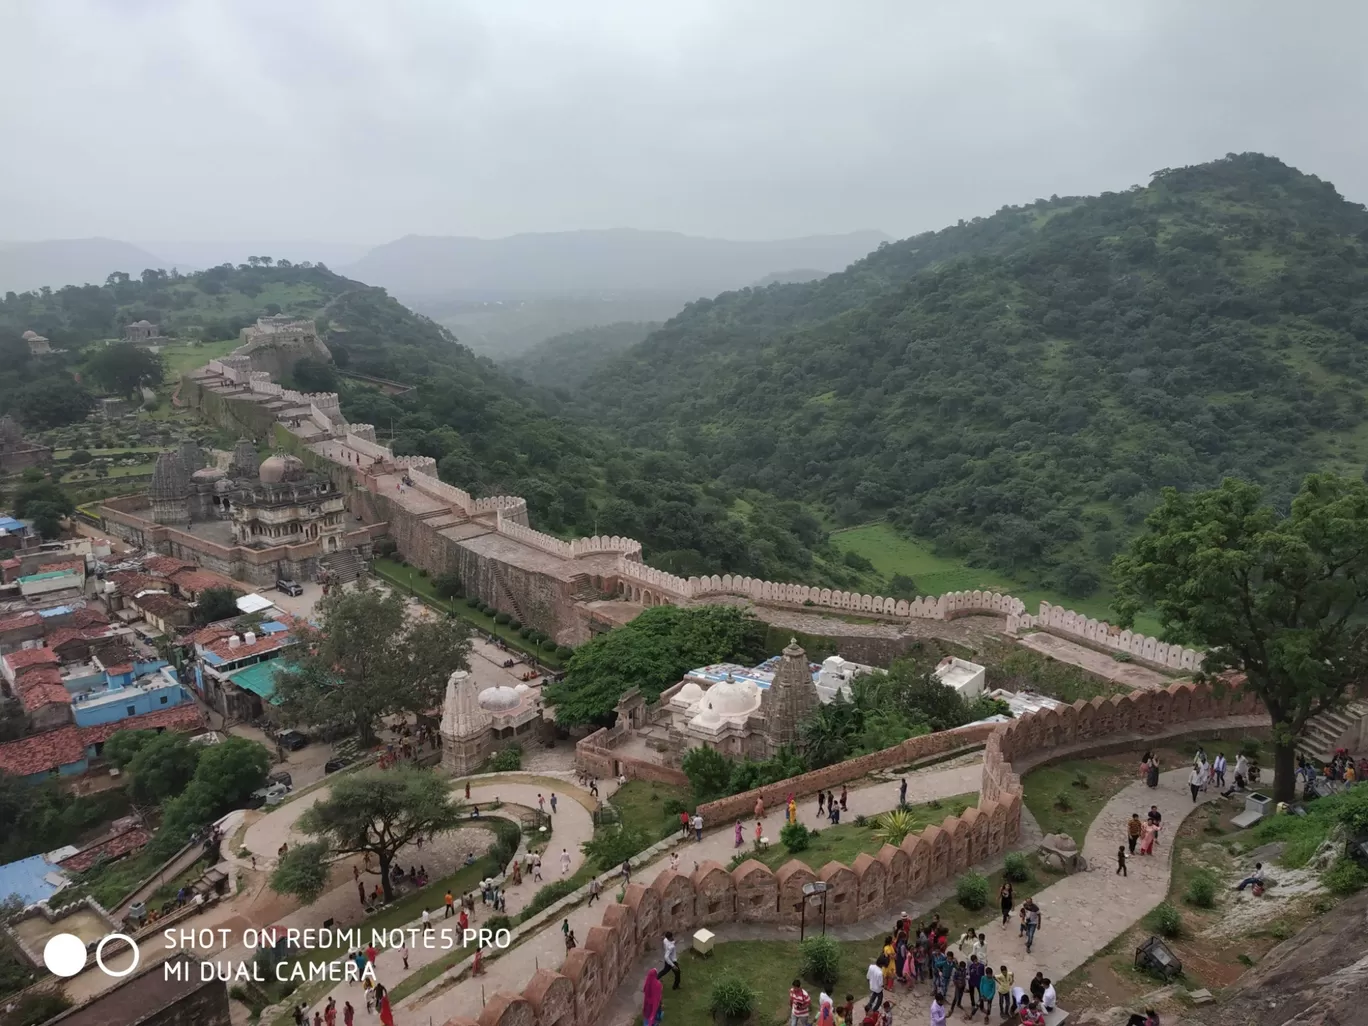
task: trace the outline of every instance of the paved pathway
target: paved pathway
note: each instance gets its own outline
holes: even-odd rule
[[[1120,662],[1111,655],[1044,631],[1034,631],[1016,639],[1020,645],[1030,648],[1058,661],[1074,665],[1105,679],[1141,691],[1162,689],[1174,683],[1174,678],[1133,662]]]
[[[458,1014],[475,1018],[484,998],[500,990],[521,991],[538,968],[560,969],[566,951],[559,923],[553,923],[506,955],[489,963],[485,975],[468,979],[435,995],[416,994],[399,1006],[406,1014],[400,1021],[442,1023]],[[975,761],[966,765],[908,773],[908,802],[913,804],[978,790],[981,778],[981,762]],[[678,847],[681,871],[691,872],[695,864],[710,859],[725,865],[735,854],[732,825],[704,834],[703,842],[684,841]],[[865,786],[849,792],[846,822],[858,814],[873,815],[896,807],[898,800],[898,781],[894,780]],[[604,901],[611,901],[621,885],[618,873],[605,876],[604,900],[571,911],[569,924],[581,944],[591,928],[601,922]],[[669,855],[633,872],[633,881],[648,884],[669,867]],[[766,810],[764,833],[775,843],[784,819],[781,809]],[[818,821],[815,796],[799,805],[800,821],[815,826],[827,826],[825,819]],[[747,846],[754,837],[754,818],[743,822]],[[515,899],[509,895],[510,913]],[[559,835],[553,845],[559,849]]]
[[[1220,797],[1214,788],[1200,795],[1195,806],[1186,783],[1190,767],[1161,773],[1158,789],[1151,789],[1139,781],[1128,786],[1106,804],[1093,821],[1082,848],[1093,870],[1064,878],[1034,895],[1042,914],[1042,924],[1029,955],[1014,922],[1003,929],[1000,916],[979,928],[986,935],[992,965],[1008,964],[1019,981],[1031,979],[1038,970],[1057,983],[1138,921],[1164,899],[1170,885],[1173,839],[1180,824],[1201,805]],[[1134,812],[1144,818],[1152,803],[1163,814],[1163,828],[1153,856],[1128,858],[1126,876],[1116,875],[1116,847],[1126,844],[1126,822]],[[1266,791],[1272,785],[1271,775],[1261,782]]]
[[[570,853],[571,863],[566,875],[572,875],[584,862],[581,845],[593,836],[592,818],[587,806],[594,804],[591,796],[572,785],[555,788],[558,801],[553,820],[550,846],[543,857],[543,882],[535,884],[528,875],[520,885],[507,889],[507,914],[512,917],[522,910],[541,886],[561,878],[560,854],[562,847]],[[537,795],[541,794],[549,800],[551,787],[535,783],[511,780],[502,780],[471,788],[471,802],[482,805],[496,799],[533,809],[538,808]],[[349,999],[358,1010],[358,1019],[365,1020],[364,993],[359,983],[341,983],[322,996],[314,1007],[321,1011],[330,995],[335,997],[339,1008]],[[391,987],[405,977],[398,953],[386,952],[377,959],[377,975],[381,982]],[[409,972],[415,971],[444,956],[448,952],[435,942],[433,947],[410,946]],[[472,925],[476,927],[492,914],[490,907],[477,901]],[[405,929],[420,927],[422,917],[416,917]],[[442,909],[434,909],[434,920],[441,926]],[[311,913],[307,924],[317,926],[320,919]],[[364,931],[365,923],[339,922],[339,926],[359,925]],[[283,925],[306,925],[285,919]],[[416,859],[410,854],[400,858],[405,862]],[[455,1015],[454,1011],[436,1021],[441,1022]],[[355,909],[354,887],[350,905]],[[450,924],[454,936],[455,927],[453,919]]]

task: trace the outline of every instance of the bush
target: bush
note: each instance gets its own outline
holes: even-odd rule
[[[429,575],[429,571],[424,568],[419,568],[419,576],[422,578],[427,578]]]
[[[1018,882],[1026,881],[1030,877],[1029,864],[1025,855],[1020,852],[1009,852],[1004,858],[1003,876],[1009,881]]]
[[[1056,794],[1054,802],[1055,807],[1061,811],[1067,812],[1073,810],[1072,796],[1066,791],[1061,791]]]
[[[1201,869],[1194,873],[1185,894],[1185,900],[1191,905],[1201,908],[1212,908],[1215,904],[1217,882],[1213,874],[1209,870]]]
[[[473,596],[466,599],[467,606],[473,609],[479,609],[482,605],[481,601],[476,597]]]
[[[747,983],[739,977],[729,972],[723,975],[715,981],[712,987],[710,999],[710,1011],[727,1021],[739,1021],[750,1017],[758,998],[756,991]]]
[[[1075,774],[1072,782],[1072,786],[1082,789],[1086,789],[1089,787],[1088,778],[1084,771],[1078,770]]]
[[[1182,918],[1178,909],[1168,901],[1161,903],[1146,916],[1145,923],[1150,930],[1163,936],[1171,938],[1179,936],[1182,932]]]
[[[963,874],[956,880],[956,898],[963,907],[971,911],[976,911],[983,908],[987,904],[988,896],[988,880],[980,874],[972,871]]]
[[[555,651],[556,656],[563,660],[568,659],[572,656],[573,650],[565,646],[556,646]]]
[[[519,921],[525,921],[578,890],[578,885],[568,879],[554,882],[546,885],[539,889],[528,904],[520,914]]]
[[[524,639],[530,639],[533,633],[531,629],[525,626],[518,629],[518,634]]]
[[[550,652],[554,652],[558,647],[554,641],[548,639],[548,640],[541,642],[539,647],[545,651]]]
[[[496,623],[502,625],[508,625],[511,619],[511,615],[506,612],[497,612],[494,617]]]
[[[620,826],[615,830],[605,830],[581,845],[583,852],[596,863],[601,872],[617,868],[623,862],[651,845],[654,841],[648,838],[644,833]]]
[[[1261,744],[1259,740],[1254,738],[1246,738],[1241,741],[1240,748],[1240,752],[1249,760],[1254,761],[1258,759],[1261,749]]]
[[[794,854],[807,849],[810,843],[809,830],[802,823],[788,823],[781,829],[780,836],[781,842],[789,853]]]
[[[676,820],[680,813],[689,811],[688,804],[677,798],[670,798],[665,801],[662,808],[662,814]],[[678,828],[676,823],[670,824],[672,830]]]
[[[1333,893],[1339,895],[1351,894],[1362,888],[1368,881],[1368,873],[1354,861],[1341,856],[1322,876],[1323,884]]]
[[[801,976],[830,992],[838,981],[841,956],[841,948],[833,936],[814,936],[804,940],[800,946],[801,966]]]
[[[521,769],[522,753],[521,748],[515,745],[510,745],[497,753],[491,761],[491,769],[495,772],[504,772],[515,771]]]
[[[70,456],[68,462],[74,465],[84,465],[90,463],[93,459],[92,455],[89,451],[82,449],[76,449]]]
[[[501,929],[506,930],[510,930],[514,927],[514,922],[509,916],[502,914],[497,914],[492,916],[483,924],[483,928],[496,932]]]
[[[383,558],[392,556],[397,550],[397,542],[391,537],[385,536],[375,540],[373,544],[373,552],[375,556]]]
[[[515,617],[509,617],[508,625],[511,629],[519,632],[520,634],[523,629],[523,624]]]

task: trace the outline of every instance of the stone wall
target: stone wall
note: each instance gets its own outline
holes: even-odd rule
[[[1170,645],[1151,637],[1117,627],[1046,602],[1041,602],[1039,615],[1034,617],[1023,612],[1008,616],[1008,630],[1013,633],[1025,629],[1039,629],[1108,653],[1121,652],[1128,653],[1134,661],[1165,672],[1192,672],[1201,669],[1203,653],[1176,644]]]
[[[612,745],[626,730],[615,726],[611,728],[602,728],[579,741],[576,746],[575,764],[577,772],[601,778],[615,778],[619,773],[629,779],[647,780],[674,786],[689,787],[689,780],[681,770],[614,752]]]
[[[708,827],[718,826],[752,815],[757,797],[762,799],[767,808],[772,808],[783,802],[790,793],[800,798],[856,781],[876,771],[897,768],[933,756],[984,743],[997,728],[997,724],[979,724],[914,737],[890,748],[851,759],[752,790],[700,805],[697,810]]]
[[[1014,847],[1020,836],[1022,801],[1020,774],[1030,767],[1083,750],[1142,746],[1147,735],[1180,733],[1197,723],[1203,728],[1227,718],[1257,719],[1263,707],[1233,681],[1219,697],[1211,686],[1187,684],[1040,712],[992,728],[987,740],[979,804],[873,854],[861,853],[849,866],[832,861],[816,871],[793,859],[775,871],[752,859],[730,871],[710,860],[688,875],[665,870],[648,885],[629,884],[620,904],[605,906],[600,924],[588,930],[582,945],[568,953],[559,971],[540,969],[521,993],[501,991],[492,995],[474,1023],[479,1026],[593,1026],[640,956],[658,951],[664,931],[683,934],[724,921],[794,927],[800,922],[804,884],[819,879],[827,884],[827,922],[840,926],[869,919]],[[774,804],[790,791],[801,792],[795,778],[770,786]],[[699,809],[709,823],[708,806]]]

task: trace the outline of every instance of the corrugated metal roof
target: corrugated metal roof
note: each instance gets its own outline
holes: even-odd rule
[[[280,705],[279,701],[275,696],[275,675],[279,667],[275,660],[257,663],[229,675],[229,680],[240,687],[253,693],[264,700],[274,705]]]
[[[28,906],[44,901],[53,895],[59,889],[46,879],[53,872],[54,867],[48,863],[42,855],[37,855],[0,866],[0,894],[19,894]]]

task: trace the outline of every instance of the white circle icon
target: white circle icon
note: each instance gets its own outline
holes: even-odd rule
[[[140,961],[140,950],[135,940],[126,934],[118,933],[112,933],[105,936],[97,945],[95,951],[95,960],[98,967],[108,976],[119,978],[129,975],[136,969]],[[102,959],[104,947],[113,940],[121,940],[127,943],[133,954],[132,963],[122,971],[116,971],[107,967]]]
[[[49,938],[44,947],[43,960],[45,967],[56,976],[66,978],[72,977],[84,970],[86,959],[86,946],[79,936],[69,933],[58,933]]]

